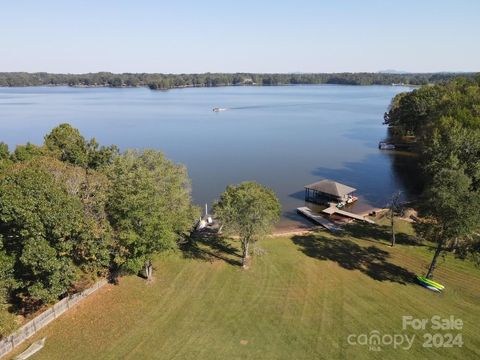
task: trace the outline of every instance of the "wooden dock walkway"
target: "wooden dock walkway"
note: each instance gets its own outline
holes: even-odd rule
[[[322,226],[328,230],[333,232],[342,230],[341,228],[325,218],[320,215],[315,214],[310,208],[306,207],[299,207],[296,211],[312,221]]]
[[[349,212],[342,210],[337,208],[335,204],[333,204],[328,208],[323,210],[322,212],[329,215],[336,214],[342,215],[343,216],[352,218],[358,220],[367,222],[371,224],[375,224],[375,222],[363,216]]]

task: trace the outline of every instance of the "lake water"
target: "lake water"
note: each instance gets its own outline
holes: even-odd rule
[[[67,122],[78,128],[86,138],[95,137],[101,144],[117,144],[122,148],[160,148],[170,158],[187,166],[192,180],[194,201],[199,204],[212,203],[225,188],[227,184],[253,180],[273,188],[282,202],[285,223],[297,219],[293,209],[304,205],[303,186],[323,178],[333,179],[356,188],[361,201],[354,207],[354,211],[367,206],[384,206],[394,191],[403,190],[408,198],[413,190],[405,171],[414,160],[406,155],[378,151],[378,142],[386,136],[386,127],[382,125],[383,115],[394,95],[411,89],[397,86],[350,86],[321,85],[313,86],[195,88],[157,91],[142,88],[129,89],[48,87],[26,88],[0,88],[0,139],[12,147],[29,141],[39,144],[43,141],[43,136],[59,123]],[[228,109],[215,114],[212,107],[220,107]]]

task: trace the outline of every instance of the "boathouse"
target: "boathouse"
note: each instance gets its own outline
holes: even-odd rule
[[[328,179],[325,179],[305,186],[305,200],[311,202],[322,204],[327,204],[331,202],[344,202],[348,200],[350,194],[356,191],[356,189],[348,186]]]

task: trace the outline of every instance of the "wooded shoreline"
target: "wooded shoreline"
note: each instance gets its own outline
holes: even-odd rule
[[[219,73],[185,74],[139,73],[127,73],[117,74],[106,72],[79,74],[57,74],[41,72],[34,73],[18,72],[0,72],[0,87],[52,86],[91,87],[108,87],[119,88],[148,87],[155,90],[162,90],[191,87],[252,86],[306,85],[324,84],[341,85],[393,85],[414,86],[441,83],[458,77],[473,78],[477,73],[369,73],[365,72],[355,73]]]

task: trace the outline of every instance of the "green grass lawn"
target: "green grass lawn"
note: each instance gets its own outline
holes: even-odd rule
[[[238,266],[240,253],[235,242],[224,241],[215,245],[204,239],[190,253],[188,259],[179,254],[172,254],[158,259],[155,264],[155,281],[151,284],[136,276],[122,278],[119,285],[108,285],[40,332],[17,351],[25,349],[31,341],[47,336],[45,348],[33,359],[347,359],[378,358],[457,359],[479,358],[480,354],[480,271],[471,264],[448,257],[440,262],[435,279],[446,286],[446,292],[437,295],[411,282],[414,274],[424,273],[432,254],[428,246],[410,245],[406,234],[399,237],[405,243],[392,248],[387,245],[387,230],[356,225],[338,236],[319,231],[313,235],[299,235],[291,237],[272,237],[258,243],[263,253],[254,258],[251,268],[245,272]],[[439,331],[463,334],[463,348],[422,348],[424,331],[402,330],[402,318],[405,314],[425,319],[437,315],[463,319],[462,331]],[[370,351],[367,346],[349,345],[347,339],[350,334],[369,334],[373,329],[385,334],[417,335],[410,350],[394,349],[390,346],[382,346],[381,351]]]

